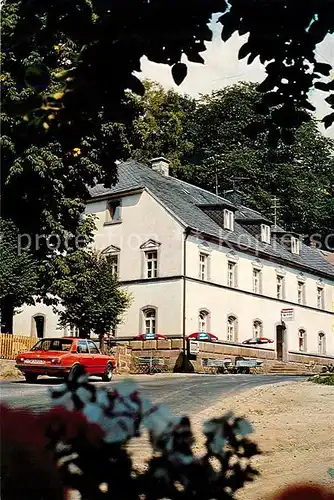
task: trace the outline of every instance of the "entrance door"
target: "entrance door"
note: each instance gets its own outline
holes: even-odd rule
[[[276,328],[276,346],[277,360],[282,361],[283,361],[285,352],[284,351],[285,346],[284,345],[285,329],[283,325],[278,325]]]
[[[36,332],[38,338],[42,338],[44,337],[45,321],[45,317],[42,315],[36,315],[34,317]]]

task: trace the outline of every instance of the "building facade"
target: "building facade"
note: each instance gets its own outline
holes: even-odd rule
[[[124,287],[132,297],[131,305],[115,333],[119,337],[133,337],[141,333],[149,332],[185,336],[198,331],[211,331],[222,341],[237,345],[252,337],[266,337],[272,340],[278,359],[288,359],[288,353],[305,353],[316,356],[334,356],[334,267],[317,249],[304,245],[299,236],[276,226],[259,213],[244,206],[239,192],[228,192],[223,198],[169,176],[168,162],[161,157],[152,161],[151,167],[130,161],[119,165],[119,183],[108,190],[99,184],[91,190],[91,199],[86,208],[86,214],[94,214],[96,226],[95,247],[107,256]],[[24,308],[14,318],[15,333],[29,335],[61,336],[70,332],[57,330],[57,318],[48,306],[39,305]]]

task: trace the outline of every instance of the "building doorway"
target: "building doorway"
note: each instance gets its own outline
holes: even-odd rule
[[[276,326],[276,356],[278,361],[284,361],[285,359],[285,333],[286,329],[285,325],[280,324]]]
[[[40,314],[41,315],[36,315],[33,317],[34,325],[35,328],[34,329],[38,338],[43,338],[45,333],[45,316]]]

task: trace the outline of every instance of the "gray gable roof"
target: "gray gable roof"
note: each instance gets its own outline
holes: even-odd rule
[[[271,244],[265,244],[259,241],[254,235],[254,231],[249,231],[246,225],[235,222],[234,232],[223,229],[222,219],[218,210],[214,215],[208,210],[201,209],[200,205],[230,206],[236,213],[236,218],[255,219],[262,220],[263,216],[258,212],[242,205],[238,206],[219,196],[175,178],[163,176],[149,167],[133,160],[129,160],[118,165],[118,181],[116,185],[109,188],[99,184],[89,189],[92,199],[142,188],[146,188],[184,224],[194,230],[233,245],[247,247],[252,253],[258,252],[259,257],[266,257],[275,261],[280,260],[289,265],[303,268],[316,274],[321,274],[334,278],[334,266],[328,262],[318,250],[301,243],[300,255],[292,254],[288,249],[273,238]]]

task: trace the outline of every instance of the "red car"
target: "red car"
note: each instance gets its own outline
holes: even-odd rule
[[[104,381],[110,381],[116,365],[116,361],[114,356],[106,355],[101,354],[97,346],[92,340],[66,337],[67,338],[46,338],[39,341],[31,350],[18,355],[16,359],[16,367],[22,372],[25,377],[27,382],[36,382],[38,375],[46,375],[65,378],[80,366],[84,367],[87,374],[92,375],[101,376]]]

